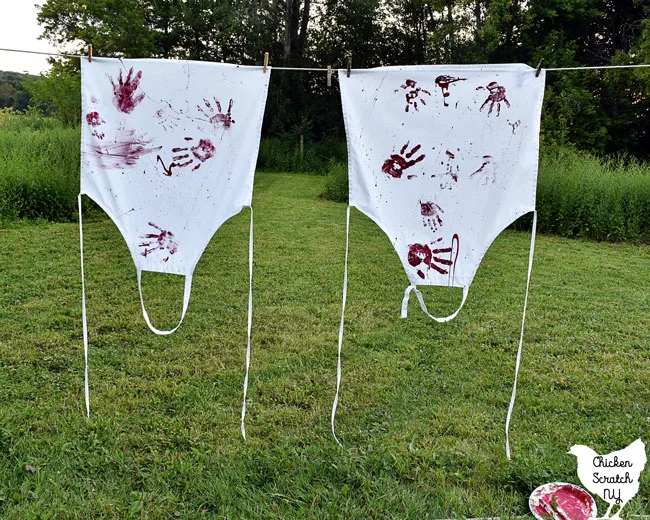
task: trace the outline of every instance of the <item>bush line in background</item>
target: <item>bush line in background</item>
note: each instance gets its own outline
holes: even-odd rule
[[[650,243],[650,165],[628,158],[602,159],[567,148],[546,148],[542,150],[537,195],[538,231],[569,237],[580,237],[600,240],[641,242]],[[77,219],[76,197],[79,187],[79,129],[65,128],[54,120],[29,114],[21,117],[0,117],[0,222],[18,219],[44,219],[54,221],[72,221]],[[348,185],[345,142],[305,143],[302,151],[299,143],[268,139],[261,142],[257,168],[263,171],[294,172],[327,175],[325,199],[342,202],[347,201]],[[522,218],[513,227],[525,230],[531,218]]]

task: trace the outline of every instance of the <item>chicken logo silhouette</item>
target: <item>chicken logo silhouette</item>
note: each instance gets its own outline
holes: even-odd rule
[[[592,449],[583,445],[573,445],[568,453],[577,456],[577,473],[579,478],[588,491],[597,495],[610,505],[602,518],[616,520],[621,519],[620,514],[623,508],[638,492],[640,476],[646,463],[645,443],[639,438],[626,448],[604,455],[600,455]],[[612,517],[610,514],[614,506],[619,507]]]

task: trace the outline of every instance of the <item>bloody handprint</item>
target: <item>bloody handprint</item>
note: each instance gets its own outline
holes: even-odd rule
[[[440,188],[443,189],[452,189],[454,185],[458,180],[459,166],[453,164],[456,156],[452,151],[446,149],[445,154],[447,158],[447,162],[441,161],[440,165],[445,165],[446,168],[444,173],[431,175],[432,178],[441,177]]]
[[[424,153],[412,160],[408,160],[420,150],[421,146],[419,144],[413,147],[410,152],[406,153],[408,147],[410,142],[407,142],[401,149],[399,154],[391,154],[389,159],[383,162],[382,172],[394,178],[400,178],[405,170],[411,167],[425,158]]]
[[[200,139],[197,145],[190,147],[176,147],[171,150],[173,154],[172,161],[167,167],[159,154],[156,161],[161,163],[163,169],[163,173],[167,176],[172,176],[173,172],[173,168],[183,168],[195,164],[192,168],[192,172],[198,170],[203,163],[214,156],[216,149],[210,140],[206,139]],[[189,142],[194,140],[190,137],[185,137],[185,140]]]
[[[151,141],[146,139],[144,134],[139,134],[134,130],[118,130],[109,143],[104,142],[92,146],[83,152],[97,157],[103,168],[121,169],[133,166],[140,160],[141,156],[160,150],[162,146],[150,147]]]
[[[496,116],[498,117],[500,113],[501,102],[504,102],[509,109],[510,104],[506,97],[506,89],[498,84],[497,82],[493,81],[485,87],[481,86],[476,88],[476,90],[488,90],[489,93],[487,98],[478,111],[482,111],[485,106],[489,103],[488,116],[491,114],[494,107],[496,104],[497,111]]]
[[[423,219],[423,225],[430,228],[433,232],[437,231],[439,227],[442,227],[443,223],[441,216],[445,214],[440,206],[433,202],[429,201],[424,201],[426,202],[419,201],[420,207],[420,212]]]
[[[109,76],[110,81],[113,87],[113,103],[118,110],[127,114],[131,113],[135,108],[145,97],[143,93],[136,95],[135,93],[142,77],[142,70],[133,75],[133,66],[128,71],[126,78],[124,80],[120,69],[117,84],[114,82],[113,78]]]
[[[213,98],[217,111],[215,112],[211,102],[205,98],[203,98],[205,109],[199,105],[197,105],[197,109],[208,118],[208,121],[216,127],[222,126],[226,130],[230,129],[231,125],[236,123],[231,117],[231,112],[233,105],[233,99],[230,99],[227,112],[224,114],[222,111],[222,107],[219,101],[215,98]]]
[[[407,79],[404,85],[401,86],[402,89],[409,89],[405,95],[406,99],[406,103],[405,112],[409,112],[410,105],[414,107],[415,111],[419,111],[417,99],[420,98],[420,103],[423,105],[427,105],[423,97],[420,97],[420,94],[425,94],[431,96],[430,92],[426,90],[416,86],[416,81],[409,79]],[[399,92],[398,88],[393,92]]]
[[[143,248],[141,255],[145,257],[156,251],[167,251],[170,253],[164,258],[160,260],[166,263],[169,259],[169,255],[176,253],[178,249],[178,245],[174,239],[174,235],[171,231],[165,230],[152,222],[148,222],[149,225],[159,231],[159,233],[148,233],[139,237],[147,240],[139,244],[139,247]]]
[[[442,92],[443,96],[443,102],[444,106],[450,106],[447,102],[446,98],[450,96],[449,88],[450,84],[460,81],[465,81],[467,78],[455,78],[450,76],[444,75],[436,77],[435,82],[440,88]]]
[[[94,111],[86,114],[86,118],[87,124],[92,128],[91,135],[101,140],[105,137],[105,134],[97,128],[106,122],[101,118],[98,112]]]
[[[442,241],[442,237],[438,239],[430,245],[426,244],[415,244],[409,245],[408,256],[408,261],[410,265],[417,268],[422,264],[429,269],[433,269],[441,274],[449,274],[449,271],[454,264],[458,256],[458,235],[454,235],[451,247],[437,248],[434,245]],[[426,275],[421,269],[417,269],[416,273],[420,278],[424,279]],[[448,259],[438,255],[445,255],[450,254]]]

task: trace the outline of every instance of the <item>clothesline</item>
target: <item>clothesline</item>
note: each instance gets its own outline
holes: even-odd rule
[[[636,64],[632,65],[616,65],[594,66],[570,67],[542,68],[547,72],[570,71],[592,70],[609,69],[647,68],[650,67],[650,64]],[[16,49],[0,48],[1,51],[33,54],[51,56],[73,58],[81,58],[86,56],[70,54],[35,51]],[[288,67],[273,67],[273,70],[296,71],[323,72],[337,72],[337,69],[331,68]]]

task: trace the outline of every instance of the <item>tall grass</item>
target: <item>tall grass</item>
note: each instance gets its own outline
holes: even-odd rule
[[[587,154],[565,149],[545,150],[541,161],[538,188],[539,227],[541,231],[568,237],[584,237],[599,240],[650,242],[650,165],[627,158],[600,159]]]
[[[257,164],[257,168],[262,171],[276,172],[309,173],[323,175],[327,174],[331,165],[337,162],[345,162],[347,158],[347,148],[344,142],[305,143],[302,151],[299,143],[294,143],[286,140],[274,139],[263,139],[260,145],[260,151]]]
[[[0,220],[19,219],[44,219],[58,221],[68,221],[74,219],[76,208],[76,195],[79,190],[79,129],[64,128],[52,120],[42,118],[21,116],[6,119],[0,128]]]

